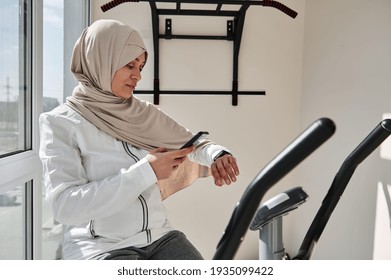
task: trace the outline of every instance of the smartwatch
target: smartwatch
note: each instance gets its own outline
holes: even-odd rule
[[[227,154],[232,156],[232,155],[231,153],[224,150],[220,151],[213,159],[213,161],[215,161],[219,158],[225,155],[227,155]]]

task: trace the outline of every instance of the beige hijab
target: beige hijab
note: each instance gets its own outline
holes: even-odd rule
[[[115,72],[145,52],[147,54],[145,44],[137,31],[126,25],[116,20],[98,20],[83,31],[74,48],[71,63],[71,70],[79,84],[74,89],[72,96],[67,98],[66,104],[76,111],[98,128],[119,140],[127,142],[137,147],[149,150],[159,147],[165,147],[170,150],[178,149],[192,137],[192,133],[165,114],[152,104],[142,101],[135,97],[128,99],[123,99],[112,94],[111,89],[111,82],[114,76]],[[168,192],[161,195],[165,198],[175,192],[191,184],[195,179],[209,175],[209,169],[186,160],[169,179],[158,182]],[[204,145],[211,142],[205,142]]]

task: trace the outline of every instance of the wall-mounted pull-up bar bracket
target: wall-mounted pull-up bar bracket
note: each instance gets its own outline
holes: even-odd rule
[[[227,40],[234,41],[235,37],[234,34],[235,36],[234,29],[234,21],[232,20],[228,20],[227,23]]]
[[[238,95],[265,95],[265,91],[238,91],[238,77],[239,53],[246,12],[249,7],[253,5],[259,5],[271,7],[278,9],[293,18],[297,17],[297,13],[279,2],[270,0],[259,1],[251,0],[183,0],[179,1],[173,0],[163,0],[159,1],[147,0],[114,0],[101,6],[102,11],[104,12],[126,2],[149,2],[151,10],[153,38],[154,52],[154,87],[153,91],[143,90],[138,90],[134,93],[143,94],[154,94],[154,104],[159,104],[160,94],[168,93],[171,94],[196,94],[219,95],[224,95],[228,94],[232,95],[232,106],[238,105]],[[208,40],[225,40],[233,42],[233,66],[232,87],[231,91],[160,91],[159,68],[159,39],[164,39],[169,40],[173,39]],[[173,34],[173,23],[171,18],[165,18],[165,34],[159,34],[159,16],[192,16],[229,17],[233,19],[227,21],[227,26],[226,35],[195,35]],[[181,3],[192,4],[208,4],[216,7],[210,10],[200,9],[183,9]],[[176,4],[175,9],[159,8],[155,4],[159,2],[172,3]],[[235,5],[239,7],[237,10],[223,10],[223,4],[230,5]]]
[[[171,39],[172,33],[172,20],[168,18],[165,21],[165,39]]]

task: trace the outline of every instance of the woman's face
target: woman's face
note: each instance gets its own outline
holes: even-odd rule
[[[144,52],[137,58],[118,70],[115,74],[111,83],[112,94],[121,98],[127,99],[131,98],[132,94],[136,87],[138,82],[141,80],[141,72],[145,64],[146,56]]]

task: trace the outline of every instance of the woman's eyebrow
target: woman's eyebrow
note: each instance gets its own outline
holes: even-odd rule
[[[140,59],[139,58],[135,58],[136,61],[140,62]],[[145,63],[144,61],[143,63]]]

